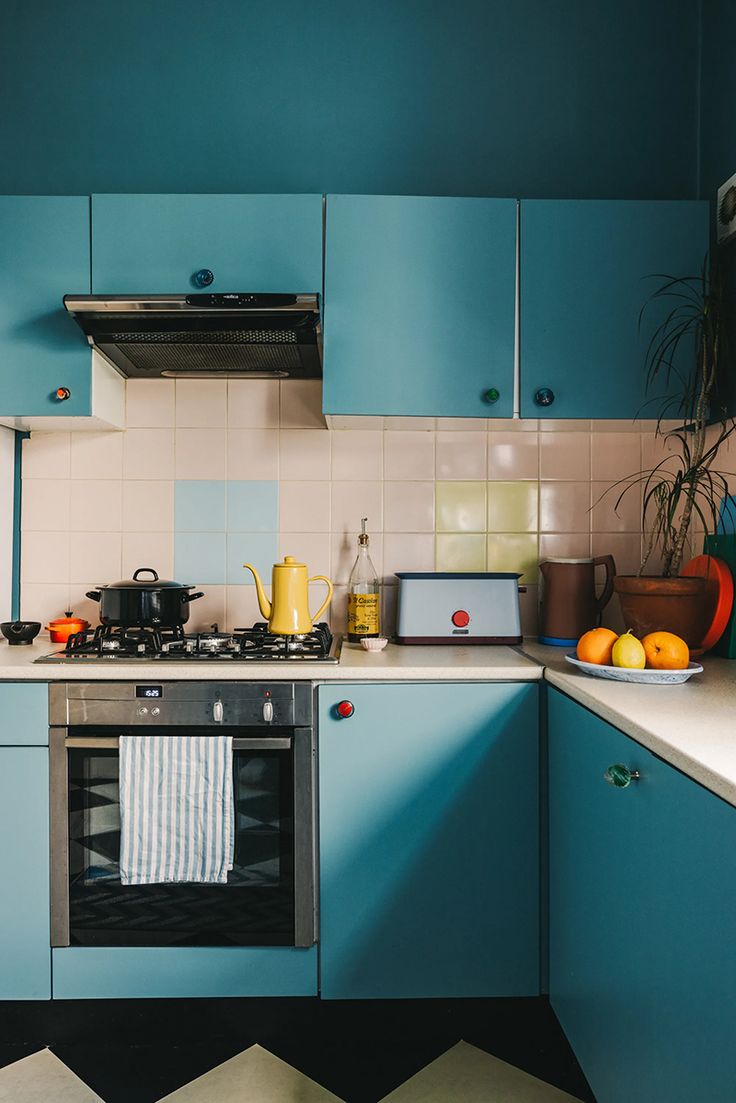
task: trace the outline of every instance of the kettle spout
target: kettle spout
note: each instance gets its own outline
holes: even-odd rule
[[[272,606],[267,598],[259,575],[256,569],[250,563],[245,563],[242,567],[251,571],[255,581],[257,597],[260,611],[265,620],[270,620],[272,610]]]

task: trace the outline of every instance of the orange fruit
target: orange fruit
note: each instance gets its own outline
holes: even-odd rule
[[[665,631],[656,631],[645,636],[642,640],[647,660],[647,666],[658,670],[678,670],[687,668],[689,661],[689,651],[688,646],[682,638],[673,633]]]
[[[612,665],[612,652],[613,646],[617,640],[617,634],[609,629],[600,627],[588,631],[580,638],[577,644],[577,657],[580,661],[602,665]]]

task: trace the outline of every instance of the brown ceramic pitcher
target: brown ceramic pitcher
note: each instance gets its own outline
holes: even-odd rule
[[[613,579],[616,572],[615,562],[611,554],[592,558],[570,559],[548,559],[540,564],[541,581],[539,642],[563,646],[574,646],[583,633],[599,624],[602,611],[612,596],[613,590]],[[604,587],[600,597],[596,597],[595,586],[595,567],[605,566],[606,576]]]

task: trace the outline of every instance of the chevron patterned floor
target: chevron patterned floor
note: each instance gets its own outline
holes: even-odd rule
[[[0,1103],[464,1103],[595,1103],[546,1000],[325,1001],[276,1000],[61,1001],[43,1004],[0,1003]]]

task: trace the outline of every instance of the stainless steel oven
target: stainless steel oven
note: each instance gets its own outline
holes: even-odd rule
[[[98,682],[51,683],[50,689],[51,857],[51,929],[53,946],[279,945],[310,946],[316,939],[315,868],[315,753],[312,686],[306,682]],[[119,873],[120,835],[118,747],[121,734],[229,734],[233,740],[233,796],[236,819],[234,866],[225,885],[184,883],[121,885]]]

